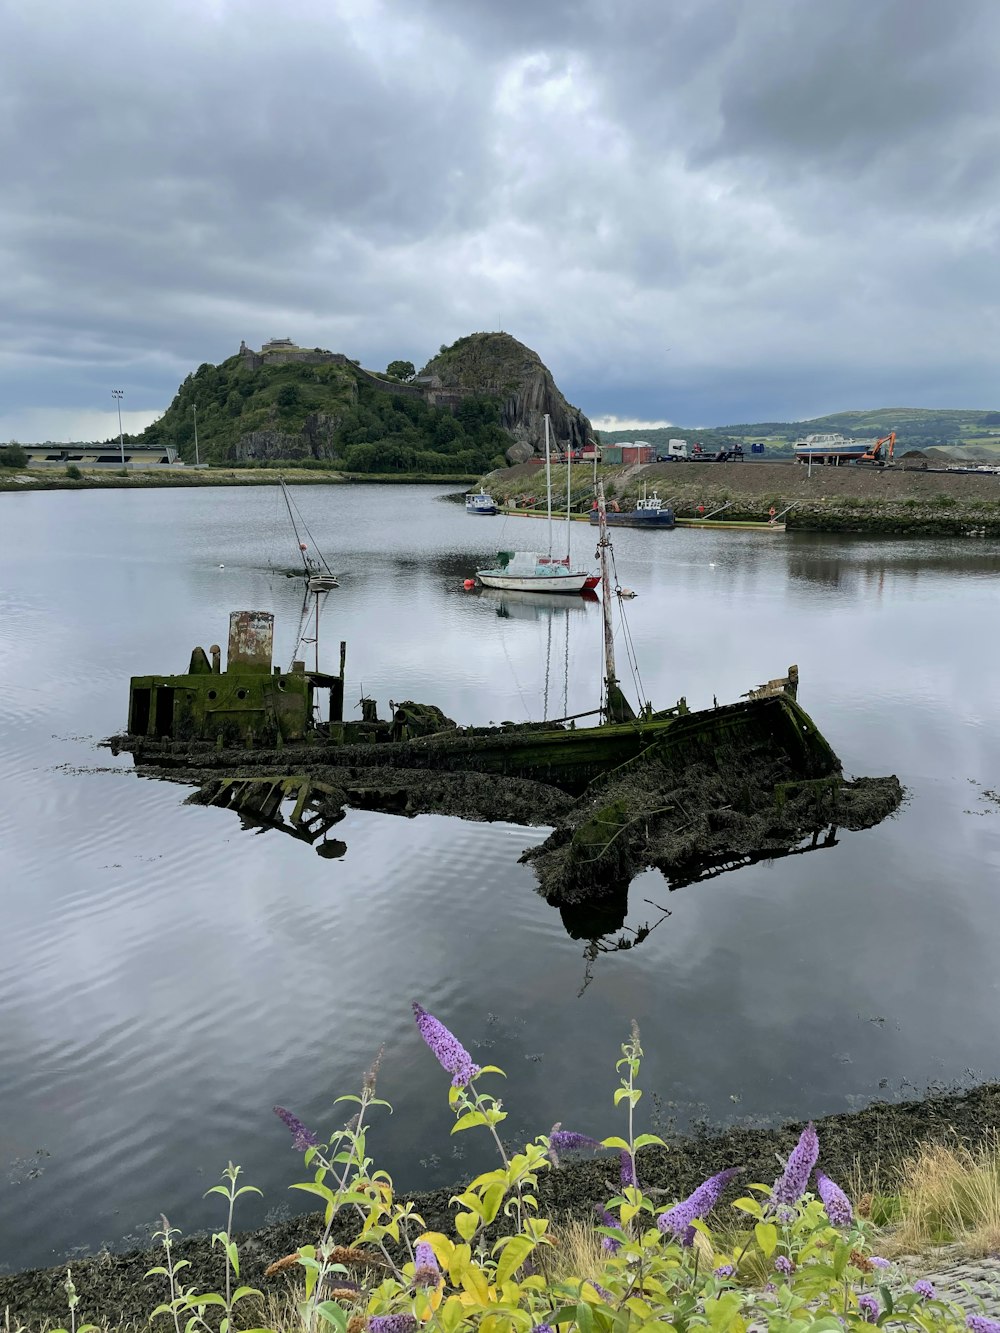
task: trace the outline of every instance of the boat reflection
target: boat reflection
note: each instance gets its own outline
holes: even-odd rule
[[[478,588],[474,594],[478,600],[492,607],[498,618],[539,621],[549,618],[556,612],[582,612],[600,601],[595,590],[586,589],[576,594],[557,594],[541,592],[524,592],[486,588]]]
[[[344,791],[313,777],[291,777],[215,778],[205,783],[185,802],[231,809],[237,815],[244,830],[258,834],[274,830],[311,845],[324,859],[342,859],[348,844],[330,836],[331,830],[345,818]],[[599,956],[638,948],[671,914],[669,909],[647,898],[642,901],[657,913],[636,926],[628,926],[629,882],[604,883],[598,892],[573,902],[547,900],[558,912],[564,929],[571,939],[585,941],[585,989],[592,979],[594,965]],[[802,836],[790,837],[784,847],[775,844],[772,829],[765,848],[729,852],[715,848],[712,854],[658,867],[669,892],[759,863],[831,848],[838,844],[839,827],[829,823]],[[418,812],[400,801],[398,794],[367,788],[353,794],[352,806],[408,816]]]

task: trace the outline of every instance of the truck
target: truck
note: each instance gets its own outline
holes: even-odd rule
[[[744,461],[744,451],[741,443],[728,448],[721,448],[715,451],[703,449],[700,442],[696,442],[689,453],[687,440],[669,439],[665,452],[657,451],[656,462],[671,461],[711,462]]]
[[[673,438],[668,440],[665,451],[659,450],[656,454],[656,462],[688,460],[688,445],[686,440]]]

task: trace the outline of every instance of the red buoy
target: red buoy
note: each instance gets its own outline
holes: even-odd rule
[[[299,542],[299,549],[304,552],[308,549],[306,544]]]
[[[463,586],[465,590],[472,590],[475,586],[475,579],[468,578],[464,580]]]

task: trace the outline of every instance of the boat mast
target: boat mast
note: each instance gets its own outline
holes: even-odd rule
[[[547,500],[548,539],[548,555],[551,560],[553,546],[552,507],[551,468],[549,430],[549,414],[545,413],[544,418],[545,442],[545,457]]]
[[[611,591],[608,552],[610,543],[607,532],[605,495],[602,481],[597,482],[597,495],[599,519],[599,530],[598,553],[601,571],[603,627],[604,639],[604,656],[606,699],[609,704],[612,684],[616,684],[613,629],[611,615]]]
[[[310,571],[294,514],[287,488],[283,478],[279,478],[279,482],[293,529],[299,554],[303,564],[304,571],[308,576]]]
[[[605,690],[604,713],[606,722],[624,722],[634,719],[635,714],[619,685],[616,674],[611,603],[611,587],[608,554],[611,548],[611,543],[607,533],[606,506],[602,481],[597,482],[597,496],[600,534],[597,551],[600,560],[601,572],[604,646]]]
[[[567,441],[566,454],[567,477],[566,496],[566,537],[567,541],[566,558],[567,571],[571,569],[571,518],[570,514],[571,498],[571,475],[572,441]]]

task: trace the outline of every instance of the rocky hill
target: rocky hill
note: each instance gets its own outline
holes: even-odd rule
[[[205,363],[185,379],[164,415],[137,438],[144,442],[175,446],[185,462],[195,461],[195,420],[201,461],[260,464],[279,460],[301,466],[338,466],[350,471],[476,474],[506,461],[520,461],[543,447],[543,416],[550,413],[555,447],[578,447],[593,435],[587,418],[566,402],[538,355],[507,334],[473,334],[440,351],[417,376],[405,381],[364,369],[341,353],[299,347],[287,340],[275,340],[257,352],[243,345],[237,354],[217,365]]]
[[[456,390],[488,395],[500,400],[500,424],[513,438],[513,444],[506,451],[509,463],[519,463],[544,450],[544,415],[549,414],[553,448],[581,449],[595,436],[591,424],[582,411],[570,405],[557,387],[550,372],[537,353],[506,333],[476,333],[460,339],[440,352],[421,371],[416,382],[444,392]]]

